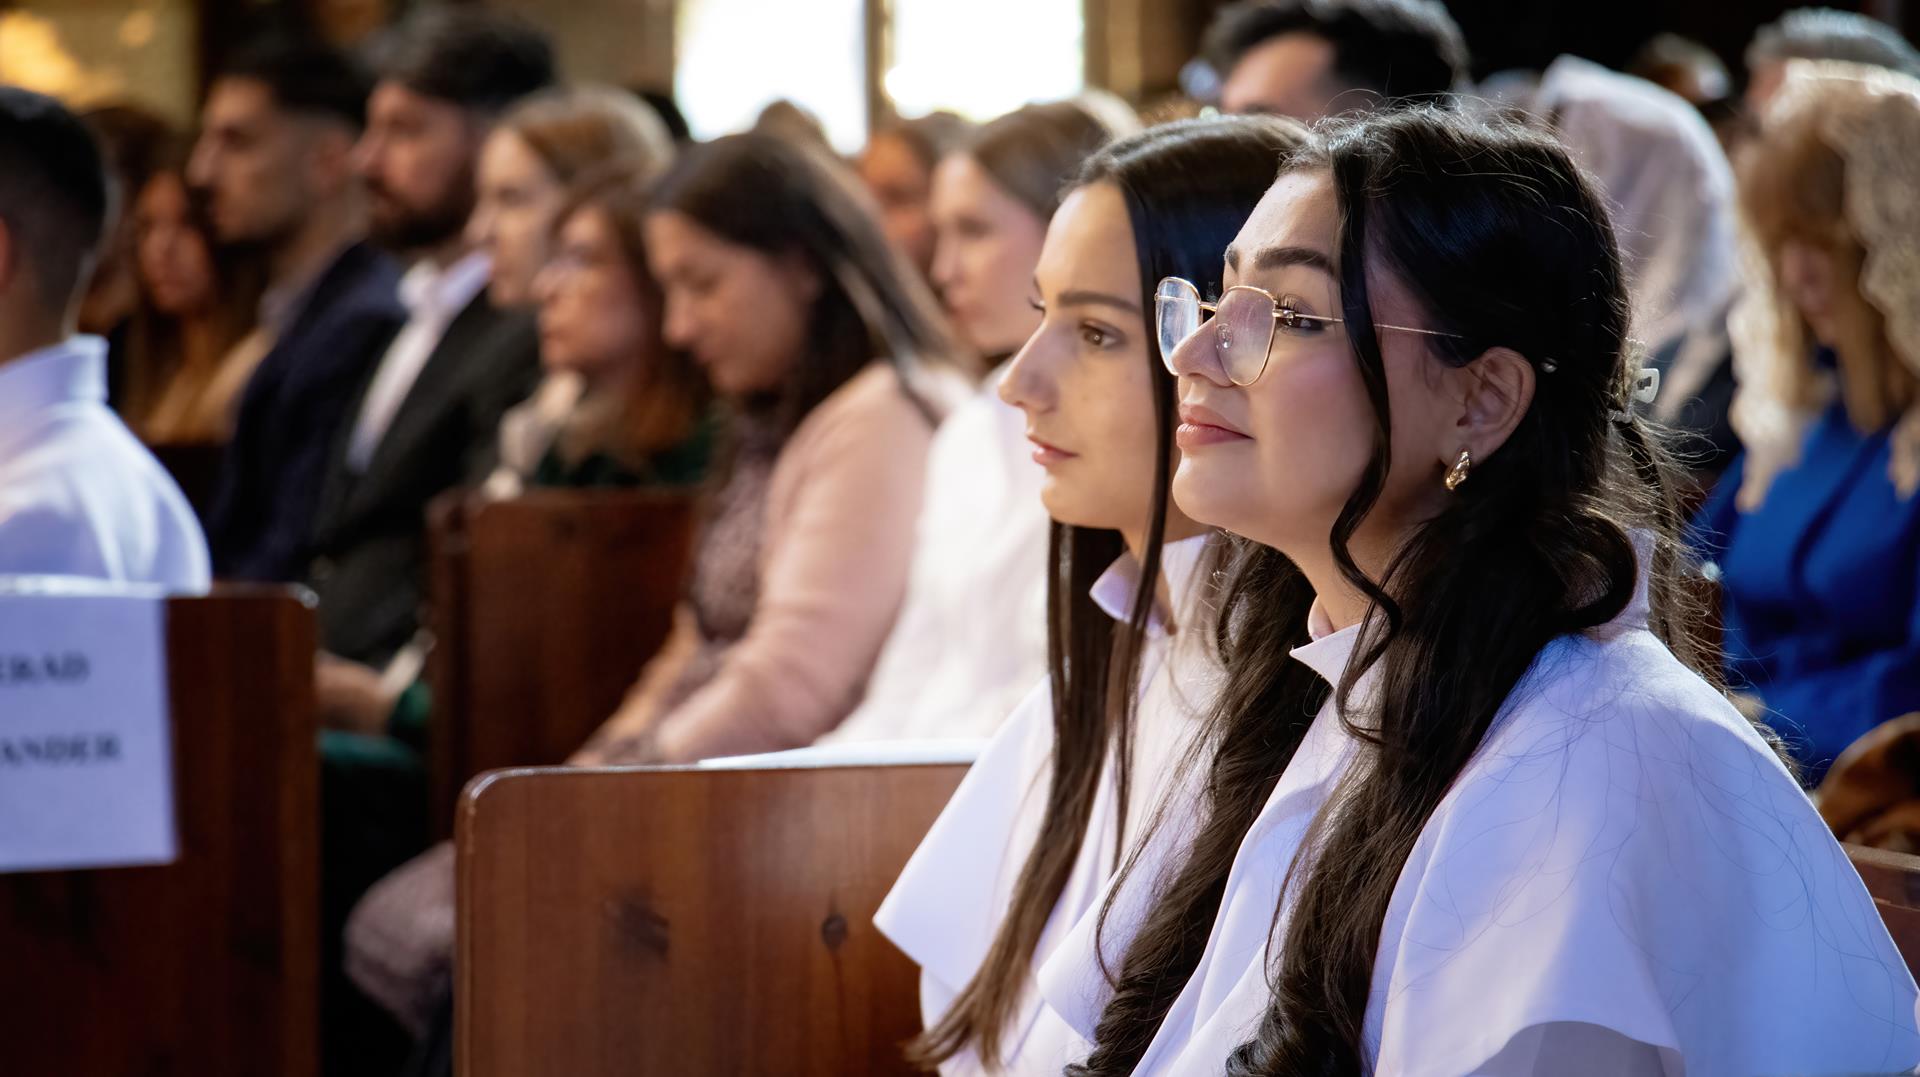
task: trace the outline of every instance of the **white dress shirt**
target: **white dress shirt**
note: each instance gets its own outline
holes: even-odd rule
[[[922,968],[921,1007],[928,1026],[940,1019],[982,963],[1008,908],[1019,874],[1042,825],[1053,750],[1053,717],[1049,686],[1042,680],[1000,728],[909,862],[874,919],[879,929]],[[1168,634],[1163,618],[1153,616],[1142,654],[1130,798],[1122,840],[1130,847],[1171,792],[1173,777],[1191,770],[1180,766],[1220,677],[1204,626]],[[1037,969],[1065,934],[1084,919],[1098,919],[1101,890],[1116,867],[1117,796],[1111,773],[1100,787],[1075,865],[1036,947],[1032,966]],[[1052,1075],[1086,1055],[1087,1040],[1044,1006],[1031,981],[1005,1035],[1004,1058],[990,1068],[968,1050],[940,1066],[943,1075],[994,1073]],[[1162,552],[1165,577],[1176,611],[1194,608],[1211,538],[1205,536],[1168,544]],[[1095,583],[1091,595],[1109,616],[1121,619],[1131,604],[1139,569],[1125,556]]]
[[[204,592],[210,585],[210,559],[203,531],[177,484],[106,406],[106,343],[95,336],[75,336],[61,343],[0,364],[0,575],[64,575],[160,586],[186,593]]]
[[[1032,458],[1022,413],[998,398],[1002,368],[942,423],[929,452],[926,492],[917,529],[907,595],[873,672],[860,707],[821,744],[905,739],[990,737],[1035,681],[1046,676],[1045,589],[1049,519],[1039,495],[1045,472]]]
[[[415,264],[402,278],[398,292],[410,315],[382,358],[363,400],[349,439],[346,461],[354,472],[364,472],[399,409],[454,319],[475,299],[488,282],[491,262],[485,253],[476,250],[443,269],[427,259]]]
[[[1427,824],[1402,870],[1384,920],[1363,1036],[1378,1075],[1407,1075],[1885,1073],[1920,1063],[1915,984],[1854,868],[1806,796],[1748,721],[1647,631],[1644,582],[1635,603],[1609,626],[1549,644]],[[1240,846],[1203,956],[1135,1072],[1142,1075],[1216,1073],[1253,1032],[1271,1001],[1270,977],[1294,896],[1282,884],[1308,825],[1346,771],[1366,754],[1327,703]],[[1090,931],[1078,931],[1059,946],[1039,977],[1047,1001],[1068,1025],[1088,1036],[1108,995]],[[1127,881],[1102,944],[1113,961],[1141,921],[1147,880],[1172,863],[1178,845],[1161,842]],[[1348,666],[1358,628],[1317,636],[1293,656],[1335,684]],[[1372,689],[1371,672],[1356,687],[1361,702]]]

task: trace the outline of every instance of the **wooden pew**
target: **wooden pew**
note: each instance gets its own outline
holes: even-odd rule
[[[0,1070],[10,1074],[109,1077],[155,1075],[312,1077],[317,1071],[318,916],[316,747],[312,679],[316,636],[312,609],[290,590],[254,588],[168,601],[168,670],[180,858],[163,867],[0,875]]]
[[[900,1046],[919,1030],[917,971],[872,925],[871,916],[964,773],[964,763],[771,769],[534,769],[490,774],[476,781],[463,797],[459,821],[455,1060],[461,1077],[593,1076],[642,1073],[807,1075],[811,1077],[873,1077],[909,1073]]]
[[[1894,941],[1914,974],[1920,978],[1920,857],[1847,843],[1845,847],[1851,861],[1862,877]]]
[[[203,520],[207,518],[218,495],[226,446],[218,443],[164,443],[149,446],[150,450],[179,486],[197,515]]]
[[[431,624],[436,642],[428,673],[435,705],[430,747],[436,830],[449,836],[460,790],[472,777],[489,769],[562,763],[614,712],[644,665],[666,639],[690,562],[696,510],[690,495],[649,492],[538,490],[511,500],[487,502],[468,497],[436,504],[430,520]]]

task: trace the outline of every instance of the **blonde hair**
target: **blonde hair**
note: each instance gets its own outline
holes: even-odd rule
[[[1852,425],[1866,432],[1876,431],[1899,419],[1914,402],[1919,385],[1888,335],[1887,316],[1863,290],[1862,275],[1873,243],[1914,243],[1914,235],[1861,237],[1848,217],[1847,199],[1849,164],[1825,133],[1836,112],[1871,103],[1866,95],[1850,93],[1848,83],[1833,79],[1821,88],[1820,107],[1796,109],[1766,127],[1741,158],[1740,185],[1747,222],[1768,270],[1762,283],[1773,291],[1775,348],[1798,361],[1782,362],[1775,386],[1782,402],[1795,409],[1818,410],[1826,400],[1826,379],[1811,357],[1816,346],[1824,342],[1838,353],[1837,381],[1841,399]],[[1781,285],[1783,252],[1789,243],[1801,243],[1831,257],[1838,286],[1834,339],[1819,342]]]
[[[620,165],[650,179],[665,169],[673,157],[673,142],[664,122],[652,108],[631,93],[609,86],[583,85],[542,91],[525,99],[502,116],[497,129],[512,133],[527,146],[562,185],[572,185],[589,172],[608,165]]]

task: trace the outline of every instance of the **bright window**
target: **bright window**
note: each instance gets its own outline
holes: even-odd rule
[[[884,87],[900,115],[913,116],[942,108],[976,120],[990,119],[1028,103],[1072,96],[1084,88],[1084,31],[1081,0],[893,0],[892,62],[884,77]]]
[[[819,118],[836,147],[851,153],[864,143],[867,129],[862,0],[681,0],[677,31],[676,99],[695,137],[704,139],[747,129],[767,104],[785,97]]]
[[[696,138],[710,138],[747,128],[766,105],[782,97],[792,101],[819,118],[836,148],[853,153],[866,141],[867,120],[863,0],[681,0],[678,11],[676,97]],[[989,119],[1030,102],[1068,97],[1084,88],[1084,30],[1081,0],[889,0],[891,61],[879,81],[898,113],[909,117],[944,108],[976,120]]]

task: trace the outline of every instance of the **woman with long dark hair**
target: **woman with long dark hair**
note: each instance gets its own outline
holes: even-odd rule
[[[1914,984],[1860,880],[1766,736],[1727,702],[1676,586],[1675,510],[1662,495],[1668,467],[1658,440],[1635,414],[1625,288],[1606,206],[1563,148],[1541,135],[1421,109],[1328,126],[1293,159],[1227,251],[1224,294],[1174,280],[1160,287],[1161,332],[1180,380],[1182,460],[1172,490],[1183,512],[1247,540],[1220,609],[1226,682],[1210,717],[1204,810],[1178,841],[1145,845],[1109,899],[1103,941],[1055,954],[1047,1000],[1096,1044],[1077,1074],[1626,1074],[1895,1071],[1920,1062]]]
[[[1097,904],[1098,889],[1161,798],[1193,723],[1189,705],[1218,676],[1203,645],[1207,551],[1217,539],[1170,507],[1166,490],[1174,460],[1172,383],[1153,348],[1151,284],[1169,273],[1217,278],[1219,253],[1304,132],[1289,121],[1249,118],[1167,125],[1117,143],[1089,159],[1052,221],[1034,278],[1041,325],[1010,364],[1000,393],[1023,411],[1045,476],[1041,496],[1052,519],[1048,588],[1049,676],[1006,721],[901,877],[876,921],[922,968],[922,1007],[929,1025],[914,1054],[945,1072],[1057,1073],[1086,1046],[1040,1005],[1034,974],[1063,935]]]

